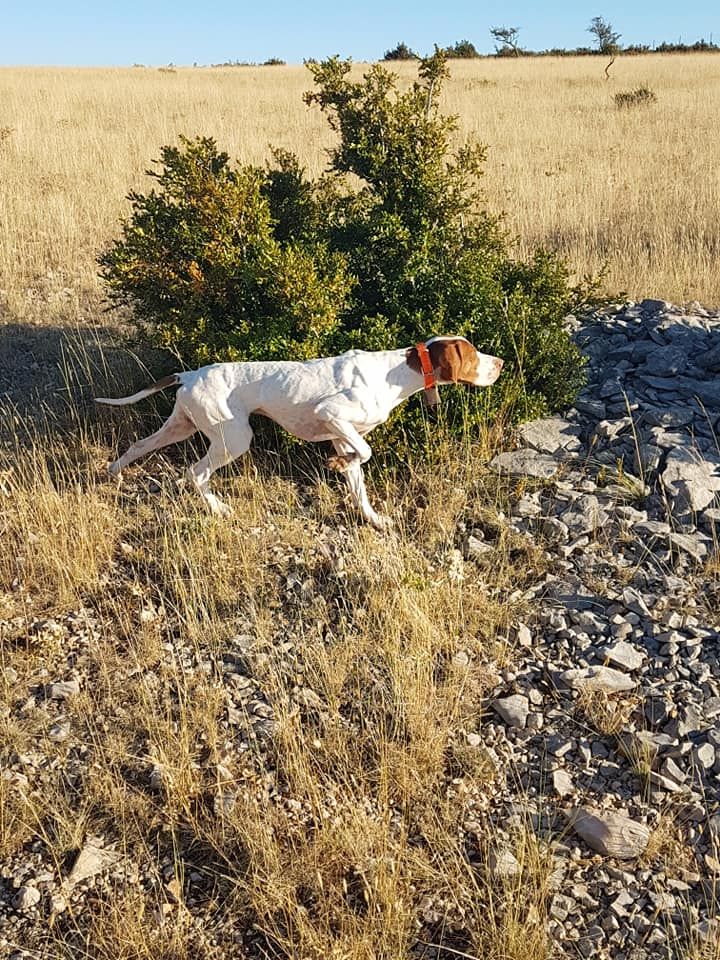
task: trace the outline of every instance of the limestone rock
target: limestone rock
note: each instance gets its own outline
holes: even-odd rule
[[[587,806],[572,810],[568,816],[568,820],[574,831],[594,850],[605,856],[621,859],[633,859],[639,857],[646,849],[650,836],[650,831],[647,826],[617,812],[603,811],[593,807]]]
[[[499,454],[491,461],[490,466],[497,473],[514,477],[529,476],[544,479],[550,479],[557,471],[560,463],[551,456],[528,449],[513,451],[509,451]]]
[[[94,841],[88,840],[79,853],[74,863],[71,871],[66,881],[67,888],[72,889],[75,885],[108,869],[122,859],[122,854],[111,848],[106,848]]]
[[[519,694],[493,701],[492,706],[505,723],[512,727],[525,728],[529,711],[529,702],[528,698]]]
[[[599,666],[591,666],[584,668],[569,669],[560,674],[560,679],[567,685],[579,691],[599,691],[609,693],[623,692],[634,689],[636,685],[636,681],[626,675],[627,674],[609,667]]]

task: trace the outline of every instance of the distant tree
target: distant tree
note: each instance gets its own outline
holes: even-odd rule
[[[519,56],[519,27],[511,27],[501,26],[491,28],[490,32],[493,39],[502,46],[496,46],[496,52],[500,55],[506,55],[510,50],[515,56]]]
[[[403,42],[400,42],[392,49],[385,52],[383,60],[387,61],[398,60],[415,60],[419,59],[418,54],[413,51],[408,45]]]
[[[272,57],[264,61],[263,65],[269,66],[286,65],[286,61],[276,57]]]
[[[590,26],[586,29],[595,37],[600,53],[605,54],[612,58],[605,68],[605,73],[606,79],[609,79],[609,71],[614,62],[616,57],[620,50],[618,42],[622,34],[614,32],[611,24],[599,16],[592,18]]]
[[[455,45],[445,48],[443,52],[447,58],[462,59],[479,58],[480,54],[472,43],[467,40],[455,42]]]

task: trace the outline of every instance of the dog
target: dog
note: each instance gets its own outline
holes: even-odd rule
[[[367,522],[384,530],[392,521],[374,510],[367,497],[362,468],[373,452],[364,437],[376,426],[386,421],[392,410],[408,397],[424,389],[429,403],[437,402],[437,385],[460,383],[481,387],[495,383],[504,364],[500,358],[477,351],[465,337],[437,336],[410,348],[371,352],[352,350],[339,356],[302,361],[268,361],[211,364],[197,370],[171,374],[132,395],[120,398],[95,398],[98,403],[116,405],[133,404],[157,392],[178,385],[174,409],[159,431],[137,442],[108,467],[114,477],[137,458],[201,432],[211,441],[206,455],[188,469],[188,477],[213,514],[228,516],[232,510],[208,489],[212,472],[247,452],[253,436],[248,417],[254,413],[268,417],[303,441],[331,441],[336,451],[327,466],[345,475],[353,502]]]

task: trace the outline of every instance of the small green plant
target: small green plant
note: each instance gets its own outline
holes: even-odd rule
[[[350,63],[336,58],[307,64],[316,86],[304,99],[321,110],[337,135],[327,175],[310,181],[292,153],[275,149],[269,167],[234,166],[213,140],[181,138],[180,147],[163,147],[156,191],[130,194],[132,209],[121,236],[100,259],[112,300],[131,307],[145,335],[192,366],[212,361],[269,358],[299,359],[351,349],[394,349],[443,332],[467,336],[479,349],[505,358],[504,374],[496,387],[479,392],[446,391],[442,413],[452,434],[465,436],[502,409],[505,418],[518,420],[561,409],[571,402],[582,379],[583,360],[564,327],[564,317],[588,298],[593,286],[572,287],[564,262],[540,249],[527,261],[515,260],[500,221],[485,211],[479,186],[486,150],[478,143],[466,142],[453,152],[458,121],[439,112],[439,95],[448,72],[444,54],[439,50],[419,63],[418,78],[407,90],[398,90],[396,76],[377,63],[359,80],[350,80]],[[424,438],[419,401],[404,406],[373,443],[397,451]]]
[[[618,92],[614,95],[613,99],[617,108],[622,109],[626,109],[639,106],[648,106],[653,103],[657,102],[657,96],[647,85],[643,85],[631,91]]]

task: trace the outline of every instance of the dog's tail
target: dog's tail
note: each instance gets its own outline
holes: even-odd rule
[[[118,398],[95,398],[95,402],[105,404],[119,406],[133,404],[155,393],[180,383],[181,379],[179,374],[173,374],[167,376],[136,393],[130,396]]]

